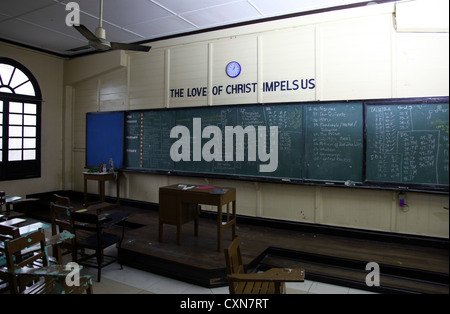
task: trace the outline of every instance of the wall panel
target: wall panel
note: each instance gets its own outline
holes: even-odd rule
[[[444,33],[440,34],[434,33],[429,34],[407,33],[396,34],[397,46],[395,53],[397,68],[397,97],[426,96],[449,96],[449,33]]]
[[[262,36],[262,69],[261,67],[263,86],[263,102],[290,101],[299,101],[316,100],[316,66],[315,43],[315,26],[307,26],[292,29],[269,32]],[[275,81],[286,81],[286,87],[283,91],[280,87],[276,92],[269,91],[270,84]]]
[[[258,63],[257,40],[257,35],[250,35],[227,38],[217,41],[212,42],[212,86],[223,86],[222,92],[212,96],[212,104],[216,105],[220,105],[242,103],[253,103],[257,102],[257,94],[253,87],[254,87],[253,83],[257,83]],[[226,75],[225,71],[227,64],[232,61],[236,61],[240,63],[242,67],[241,74],[236,78],[231,78]],[[252,84],[248,86],[251,90],[243,93],[236,87],[240,84]]]
[[[129,59],[129,109],[156,108],[160,108],[164,106],[165,89],[164,80],[165,76],[164,67],[165,64],[164,49],[152,49],[150,53],[138,53],[130,54]]]
[[[388,98],[392,97],[392,82],[391,39],[393,28],[391,16],[375,16],[325,23],[317,26],[317,72],[318,100],[353,99]]]
[[[205,43],[198,43],[194,44],[170,48],[169,84],[169,101],[170,107],[191,106],[201,106],[206,105],[207,101],[206,90],[207,90],[208,52],[208,45]]]

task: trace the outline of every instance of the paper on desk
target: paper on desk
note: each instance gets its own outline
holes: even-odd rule
[[[209,190],[216,189],[216,187],[210,186],[200,186],[196,187],[196,189],[203,190]]]

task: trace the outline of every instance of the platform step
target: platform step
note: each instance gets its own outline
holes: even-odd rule
[[[369,287],[366,283],[366,278],[373,269],[366,270],[367,261],[361,261],[328,256],[282,249],[270,247],[251,263],[248,267],[253,271],[263,271],[267,269],[275,267],[292,268],[307,268],[306,279],[309,280],[323,282],[353,288],[375,292],[384,293],[425,294],[449,294],[449,274],[435,272],[409,268],[393,265],[379,264],[380,276],[380,285]]]

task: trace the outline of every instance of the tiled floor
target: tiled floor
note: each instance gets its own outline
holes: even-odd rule
[[[101,283],[97,283],[97,270],[85,268],[84,271],[93,275],[93,288],[95,294],[229,294],[228,287],[211,288],[207,288],[176,280],[133,268],[125,266],[121,270],[119,264],[115,263],[105,267],[102,271]],[[286,283],[286,289],[287,294],[370,294],[371,292],[306,280],[304,283]]]

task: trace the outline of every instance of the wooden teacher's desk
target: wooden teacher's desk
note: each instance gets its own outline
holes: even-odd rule
[[[162,242],[163,234],[163,224],[171,224],[177,226],[177,244],[181,245],[181,228],[183,224],[193,220],[195,221],[195,235],[198,235],[198,226],[199,204],[210,205],[217,206],[217,249],[220,253],[222,249],[222,231],[231,226],[232,228],[232,240],[236,233],[236,188],[230,188],[203,186],[197,186],[181,184],[176,184],[169,186],[159,188],[159,241]],[[226,205],[226,222],[223,221],[222,212],[223,205]]]
[[[84,206],[88,206],[87,199],[87,181],[90,180],[98,181],[99,198],[99,202],[105,202],[105,181],[116,181],[116,205],[120,205],[120,173],[103,172],[93,173],[87,172],[83,172],[84,182]]]

